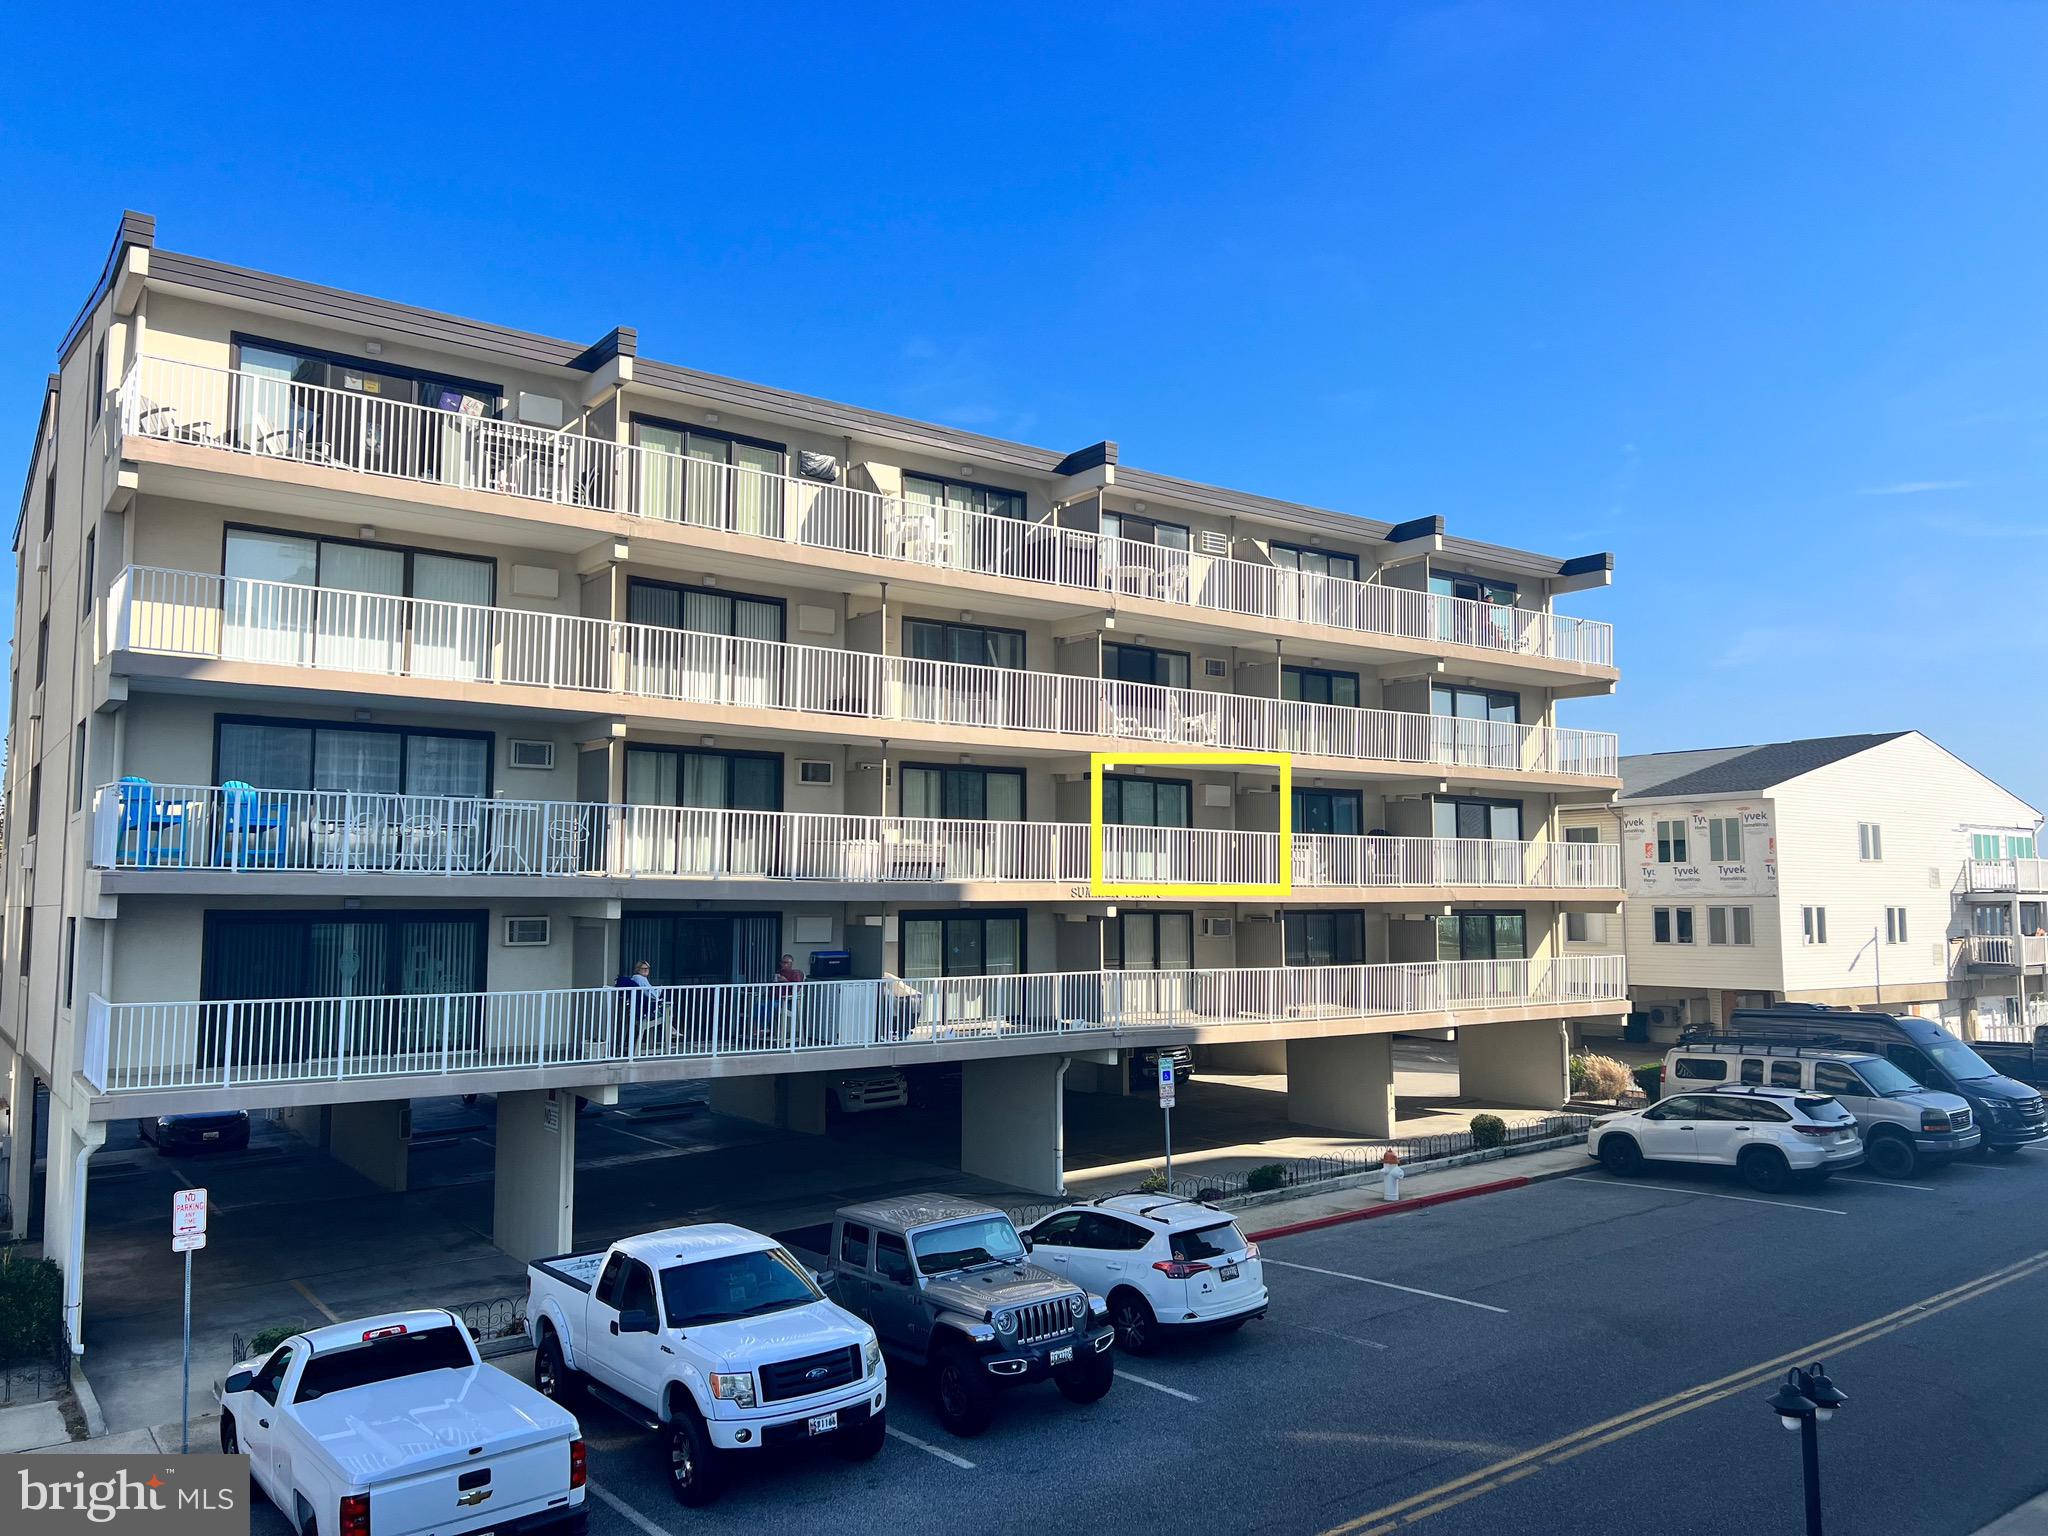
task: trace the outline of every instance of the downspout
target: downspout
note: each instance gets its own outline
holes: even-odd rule
[[[71,1169],[72,1183],[67,1193],[70,1220],[63,1265],[63,1314],[67,1338],[73,1358],[82,1358],[84,1351],[82,1340],[82,1276],[86,1205],[87,1165],[90,1157],[104,1141],[105,1124],[88,1121]]]

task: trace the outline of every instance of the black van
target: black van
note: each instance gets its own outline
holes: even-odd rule
[[[2048,1111],[2036,1089],[1999,1074],[1971,1048],[1935,1022],[1923,1017],[1827,1008],[1819,1004],[1781,1003],[1766,1008],[1734,1010],[1727,1032],[1733,1035],[1783,1039],[1803,1044],[1856,1047],[1882,1054],[1926,1087],[1953,1092],[1969,1102],[1987,1148],[2008,1153],[2048,1138]]]

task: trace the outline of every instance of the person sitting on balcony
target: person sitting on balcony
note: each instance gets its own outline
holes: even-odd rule
[[[617,1025],[618,1037],[613,1041],[614,1054],[620,1056],[628,1055],[628,1042],[636,1024],[643,1027],[660,1018],[663,1010],[663,998],[651,980],[651,963],[643,959],[635,964],[631,972],[617,977],[614,986],[632,991],[628,1014],[622,1014]]]

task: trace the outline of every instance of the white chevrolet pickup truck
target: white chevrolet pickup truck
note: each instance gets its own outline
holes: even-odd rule
[[[449,1312],[419,1309],[341,1323],[290,1337],[268,1355],[237,1363],[220,1388],[222,1451],[249,1454],[253,1479],[302,1536],[452,1536],[485,1531],[504,1536],[558,1526],[566,1533],[582,1532],[587,1519],[585,1446],[573,1415],[509,1375],[481,1362],[467,1328]]]
[[[722,1455],[819,1440],[851,1460],[867,1460],[880,1451],[885,1434],[886,1374],[874,1329],[826,1298],[811,1273],[770,1238],[730,1224],[676,1227],[620,1240],[604,1251],[542,1259],[529,1267],[528,1325],[536,1352],[535,1386],[557,1402],[572,1403],[583,1391],[666,1437],[672,1491],[687,1506],[707,1505],[720,1491]]]

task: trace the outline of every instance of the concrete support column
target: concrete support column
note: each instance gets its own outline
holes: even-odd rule
[[[827,1129],[828,1088],[834,1074],[816,1073],[783,1073],[713,1079],[708,1104],[714,1113],[734,1116],[777,1128],[821,1136]]]
[[[7,1154],[5,1192],[10,1215],[6,1235],[17,1240],[27,1235],[31,1209],[35,1137],[36,1079],[24,1053],[0,1045],[0,1060],[4,1060],[4,1071],[0,1071],[0,1099],[5,1099],[8,1106],[7,1122],[0,1140],[4,1142]]]
[[[968,1060],[962,1064],[961,1171],[1041,1194],[1065,1194],[1063,1094],[1067,1060],[1064,1056],[1048,1055]]]
[[[331,1106],[328,1118],[328,1150],[333,1157],[381,1187],[396,1192],[406,1191],[411,1131],[411,1105],[409,1099],[360,1103],[338,1103]]]
[[[1394,1135],[1395,1112],[1391,1034],[1292,1039],[1285,1042],[1288,1089],[1288,1118],[1293,1122],[1382,1139]]]
[[[1458,1034],[1460,1097],[1506,1106],[1557,1110],[1570,1096],[1567,1031],[1559,1020],[1532,1020],[1459,1027]]]
[[[578,1096],[572,1090],[524,1090],[497,1094],[493,1229],[493,1243],[516,1260],[526,1261],[566,1252],[573,1246],[573,1218]]]

